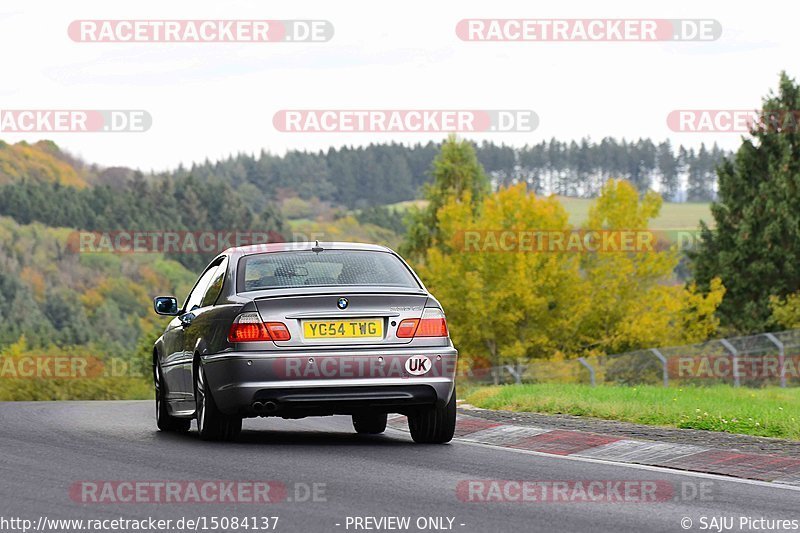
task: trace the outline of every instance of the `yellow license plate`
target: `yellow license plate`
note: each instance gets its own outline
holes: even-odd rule
[[[347,338],[383,338],[383,319],[353,319],[351,320],[319,321],[304,321],[303,326],[305,339],[317,339],[322,338],[326,339]]]

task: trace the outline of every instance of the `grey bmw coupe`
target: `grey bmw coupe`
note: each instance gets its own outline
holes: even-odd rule
[[[203,272],[181,307],[172,295],[154,298],[155,313],[174,317],[154,346],[153,358],[157,427],[163,431],[189,431],[191,419],[196,419],[199,437],[210,440],[234,440],[240,432],[243,418],[273,416],[292,418],[340,414],[351,416],[356,433],[375,434],[385,431],[388,413],[406,414],[412,439],[420,443],[444,443],[451,440],[455,430],[456,406],[454,386],[457,352],[450,339],[443,309],[404,260],[392,250],[381,246],[350,243],[283,243],[230,248],[215,258]]]

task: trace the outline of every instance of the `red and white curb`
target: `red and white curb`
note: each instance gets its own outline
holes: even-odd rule
[[[645,465],[721,475],[800,486],[800,459],[764,454],[746,453],[684,444],[628,439],[586,432],[507,424],[458,413],[455,440],[563,456],[572,456],[624,463]],[[398,429],[407,429],[407,418],[402,415],[389,415],[389,426]]]

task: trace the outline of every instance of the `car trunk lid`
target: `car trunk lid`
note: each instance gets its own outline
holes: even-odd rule
[[[288,348],[315,347],[328,346],[332,347],[355,346],[396,345],[409,343],[411,338],[397,338],[397,327],[402,320],[421,317],[428,295],[423,291],[389,288],[384,289],[348,287],[349,288],[324,288],[286,290],[282,289],[272,294],[255,297],[254,301],[264,322],[284,322],[291,334],[291,339],[287,341],[275,341],[276,346]]]

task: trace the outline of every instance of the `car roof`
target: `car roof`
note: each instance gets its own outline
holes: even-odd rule
[[[255,254],[288,251],[310,251],[317,245],[323,248],[323,250],[350,250],[373,251],[387,252],[394,253],[390,248],[380,245],[364,243],[346,242],[306,242],[294,242],[274,243],[258,244],[229,248],[221,255],[238,255],[242,256]]]

